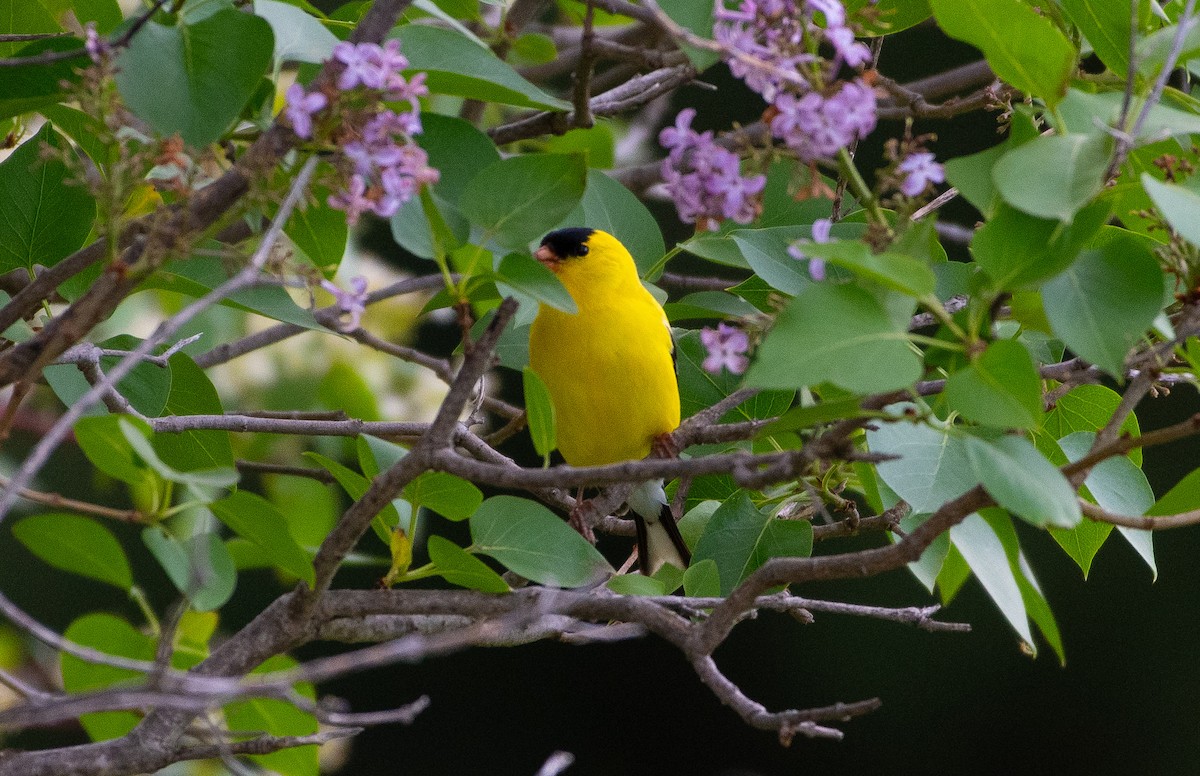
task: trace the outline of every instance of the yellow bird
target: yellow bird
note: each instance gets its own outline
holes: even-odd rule
[[[601,465],[647,457],[658,438],[673,431],[680,423],[680,403],[674,361],[674,346],[666,316],[656,299],[641,285],[635,263],[626,248],[611,234],[588,228],[564,228],[546,235],[534,257],[554,272],[575,301],[579,312],[572,315],[541,304],[530,333],[530,365],[547,387],[555,409],[558,450],[571,466]],[[640,485],[628,499],[638,531],[639,564],[643,573],[652,574],[668,561],[684,569],[691,558],[670,511],[660,480]]]

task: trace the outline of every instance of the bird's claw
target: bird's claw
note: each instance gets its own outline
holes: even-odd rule
[[[570,511],[568,519],[570,525],[591,544],[596,544],[596,537],[588,519],[589,513],[591,510],[591,500],[578,499],[575,505]]]
[[[681,451],[679,445],[671,433],[665,433],[657,435],[653,438],[651,448],[651,456],[656,458],[671,459],[678,458]]]

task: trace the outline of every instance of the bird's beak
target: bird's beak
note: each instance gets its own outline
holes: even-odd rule
[[[536,250],[533,257],[539,262],[553,271],[557,271],[562,261],[548,246],[543,245]]]

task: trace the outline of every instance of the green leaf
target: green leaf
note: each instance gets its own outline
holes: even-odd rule
[[[1062,0],[1063,7],[1072,21],[1084,35],[1101,61],[1111,70],[1123,79],[1126,75],[1129,67],[1130,43],[1130,7],[1126,4],[1097,0]]]
[[[129,401],[135,410],[148,417],[158,417],[163,414],[172,385],[172,374],[169,364],[165,367],[143,360],[124,378],[117,385],[118,392]],[[44,372],[48,383],[63,404],[69,407],[73,405],[91,389],[91,385],[75,364],[61,364],[47,367]],[[100,348],[130,351],[139,346],[142,341],[129,335],[119,335],[98,344]],[[101,356],[100,368],[107,374],[121,360],[122,356]],[[99,412],[103,411],[103,404],[97,403],[94,408]]]
[[[811,236],[811,228],[787,226],[763,229],[741,230],[732,233],[731,237],[745,261],[761,279],[777,290],[793,296],[802,292],[813,284],[806,263],[796,259],[788,253],[787,248],[799,238]]]
[[[1088,577],[1095,555],[1107,540],[1114,526],[1110,524],[1083,519],[1079,525],[1072,529],[1049,528],[1050,534],[1068,555],[1081,569],[1084,579]]]
[[[599,170],[588,169],[586,189],[578,206],[565,217],[559,226],[586,225],[612,234],[627,248],[635,260],[639,273],[643,275],[663,257],[665,248],[661,232],[653,216],[644,204],[626,187]]]
[[[741,377],[726,370],[713,375],[702,367],[707,352],[700,341],[699,332],[687,331],[676,340],[677,369],[681,403],[681,413],[685,418],[718,402],[740,387]],[[760,392],[755,398],[742,403],[726,417],[735,417],[740,420],[749,420],[773,417],[790,405],[795,393],[791,390]]]
[[[469,122],[458,118],[432,113],[421,113],[421,119],[424,131],[416,139],[419,145],[427,152],[430,165],[439,170],[440,178],[433,188],[436,193],[447,202],[457,203],[464,190],[478,171],[500,160],[500,155],[490,138]]]
[[[615,139],[612,127],[608,121],[598,121],[590,128],[574,128],[561,135],[551,135],[543,141],[542,150],[554,153],[579,154],[584,155],[590,169],[604,170],[615,167],[614,151]]]
[[[466,519],[471,516],[483,501],[482,493],[475,485],[454,475],[443,472],[425,472],[410,483],[403,491],[405,498],[415,506],[422,506],[455,521]]]
[[[671,322],[693,319],[709,319],[716,317],[740,318],[756,315],[757,309],[736,295],[723,291],[699,291],[688,294],[677,302],[668,302],[663,307]]]
[[[83,452],[96,468],[115,479],[136,487],[146,486],[154,481],[154,474],[146,463],[136,456],[120,425],[120,421],[127,418],[114,415],[83,417],[74,425],[74,435]],[[149,428],[139,421],[132,421],[146,436],[150,434]]]
[[[556,432],[555,409],[549,392],[542,380],[531,368],[527,367],[523,370],[523,387],[529,432],[536,452],[549,466],[549,455],[556,447]]]
[[[118,427],[130,446],[140,459],[163,479],[185,485],[194,491],[206,502],[216,498],[215,491],[233,486],[240,479],[237,471],[231,467],[183,472],[176,470],[161,460],[155,451],[148,435],[148,427],[142,422],[130,417],[120,416],[116,419]]]
[[[948,535],[944,533],[936,538],[923,552],[918,561],[907,564],[907,568],[920,583],[932,594],[938,584],[948,556],[952,549]],[[917,528],[928,519],[929,514],[910,514],[901,519],[900,527],[906,534]],[[890,534],[893,542],[900,541],[899,537]]]
[[[338,40],[318,19],[295,5],[275,0],[254,0],[254,13],[270,24],[274,39],[274,59],[276,63],[293,62],[319,63],[331,57],[333,49]]]
[[[684,573],[683,584],[686,597],[716,597],[721,595],[720,577],[716,560],[709,558],[696,562],[695,560]]]
[[[77,87],[81,78],[79,66],[86,61],[82,55],[48,64],[36,63],[4,68],[4,88],[0,95],[0,119],[5,119],[43,108],[69,98],[66,89]],[[14,44],[22,47],[13,56],[26,57],[53,52],[80,52],[84,42],[72,37],[63,37],[36,41],[28,44]],[[4,3],[0,2],[0,33],[4,32],[3,8]],[[0,49],[7,48],[10,44],[0,43]],[[42,28],[36,32],[46,32],[48,28]]]
[[[747,269],[751,268],[737,244],[730,235],[720,236],[704,233],[693,237],[679,244],[680,248],[695,256],[719,265]],[[763,279],[755,275],[752,279],[763,285],[764,289],[769,287]],[[749,230],[750,235],[759,230]]]
[[[1176,233],[1194,246],[1200,246],[1200,223],[1197,222],[1196,213],[1200,211],[1200,195],[1188,188],[1159,181],[1148,173],[1142,173],[1141,180],[1146,191],[1163,217]]]
[[[219,258],[200,257],[168,262],[138,288],[154,288],[175,292],[198,298],[205,296],[229,278],[226,268]],[[298,306],[283,287],[268,285],[241,290],[230,295],[221,303],[225,306],[259,314],[277,321],[290,323],[315,331],[328,331],[316,321],[311,312]]]
[[[863,25],[863,34],[867,36],[875,36],[895,33],[914,26],[929,18],[933,14],[928,0],[846,0],[845,5],[848,16],[854,18],[855,14],[865,8],[871,9],[871,13],[855,19]]]
[[[759,438],[787,431],[793,431],[857,415],[861,409],[861,398],[856,396],[819,402],[810,406],[800,406],[789,410],[759,432]]]
[[[489,50],[469,40],[458,32],[425,25],[410,24],[400,28],[396,35],[402,42],[402,50],[410,63],[409,75],[418,71],[427,72],[427,84],[431,92],[523,107],[550,110],[569,110],[571,105],[548,94],[522,77],[509,65],[498,58]]]
[[[117,540],[106,527],[87,517],[65,513],[52,513],[31,516],[21,520],[12,527],[13,535],[32,552],[47,563],[57,568],[109,584],[127,592],[133,587],[133,577],[126,554]]]
[[[237,570],[228,549],[215,532],[200,533],[182,542],[157,525],[143,529],[142,540],[180,593],[188,597],[192,607],[198,611],[214,611],[224,605],[232,595],[236,586]]]
[[[232,468],[235,464],[229,432],[212,430],[190,430],[174,434],[162,433],[155,434],[152,440],[154,448],[163,462],[178,471],[191,471],[218,468]],[[209,378],[190,356],[179,351],[169,359],[172,381],[163,414],[177,416],[208,414],[221,415],[224,411],[216,390]]]
[[[56,16],[49,11],[45,4],[28,0],[0,0],[0,34],[28,34],[60,32],[63,28]],[[0,57],[7,58],[17,54],[24,44],[20,42],[0,42]]]
[[[1021,551],[1018,537],[1011,518],[1002,510],[994,507],[981,510],[979,514],[990,526],[1005,549],[1011,570],[1020,590],[1027,614],[1058,656],[1061,664],[1065,659],[1061,636],[1047,601],[1038,584],[1031,567]]]
[[[664,583],[657,578],[645,576],[641,574],[630,573],[616,576],[609,580],[606,585],[610,590],[621,595],[638,596],[661,596],[669,593]]]
[[[713,8],[711,4],[692,0],[659,0],[658,6],[676,23],[702,38],[711,40],[713,36]],[[701,72],[719,61],[719,55],[715,52],[681,43],[680,47],[687,55],[697,72]]]
[[[783,556],[806,557],[812,553],[812,526],[806,521],[786,521],[770,517],[756,508],[744,491],[740,491],[719,507],[712,515],[695,549],[694,564],[709,560],[715,562],[720,579],[720,595],[728,595],[739,582],[771,558]]]
[[[1178,30],[1178,24],[1165,26],[1137,41],[1135,59],[1139,73],[1148,80],[1156,78],[1166,62],[1174,45],[1174,40]],[[1200,28],[1193,23],[1184,35],[1183,44],[1175,63],[1178,66],[1200,55]]]
[[[1000,506],[1037,527],[1053,526],[1068,529],[1078,525],[1082,517],[1073,489],[1060,472],[1026,438],[1006,435],[990,441],[974,437],[965,438],[967,455],[976,477]]]
[[[523,62],[531,65],[544,64],[554,61],[557,57],[557,49],[551,37],[541,33],[525,33],[516,38],[512,45],[512,52]]]
[[[53,125],[54,129],[66,136],[80,147],[94,163],[101,167],[107,163],[107,146],[97,136],[105,130],[102,123],[96,118],[82,111],[61,104],[41,106],[37,111]]]
[[[330,410],[343,412],[350,418],[367,421],[378,421],[382,419],[376,396],[358,368],[342,359],[336,357],[317,384],[317,399]]]
[[[823,244],[804,245],[803,252],[811,258],[821,258],[834,265],[844,267],[864,279],[876,282],[894,290],[918,298],[934,295],[936,280],[932,270],[926,263],[908,256],[895,253],[874,254],[864,242],[838,240]]]
[[[1018,342],[1011,340],[997,340],[989,345],[983,354],[968,366],[952,375],[947,381],[944,395],[949,407],[973,422],[1003,428],[1034,428],[1041,424],[1042,415],[1041,380],[1028,351]]]
[[[1098,125],[1115,127],[1119,125],[1124,101],[1122,92],[1106,92],[1092,93],[1071,89],[1059,107],[1061,116],[1071,132],[1086,133],[1095,132]],[[1151,144],[1137,150],[1153,149],[1155,141],[1168,137],[1180,138],[1200,131],[1200,116],[1160,103],[1151,108],[1138,136],[1138,140]],[[1135,115],[1140,108],[1135,106]]]
[[[1013,290],[1057,275],[1073,263],[1085,245],[1092,239],[1108,218],[1110,210],[1108,202],[1100,201],[1086,206],[1076,214],[1071,223],[1031,216],[1003,203],[999,203],[992,218],[976,232],[971,244],[971,251],[975,260],[992,279],[994,289]]]
[[[572,315],[578,313],[578,307],[573,299],[556,274],[526,253],[510,253],[503,258],[495,275],[496,280],[532,297],[540,303]]]
[[[1107,511],[1132,516],[1141,516],[1154,506],[1154,494],[1142,470],[1125,456],[1118,456],[1101,462],[1092,468],[1084,482],[1087,491],[1093,501]],[[1153,545],[1153,531],[1134,529],[1118,526],[1118,531],[1150,567],[1154,580],[1158,577]],[[1095,434],[1090,432],[1076,432],[1059,440],[1060,448],[1071,462],[1078,460],[1088,453],[1095,439]]]
[[[223,710],[225,721],[230,730],[248,737],[254,737],[265,733],[276,736],[304,736],[317,733],[318,721],[312,713],[302,710],[290,702],[266,698],[253,698],[226,705]],[[250,755],[249,759],[266,772],[287,776],[318,776],[318,746],[306,745],[261,755]],[[299,664],[287,655],[277,655],[270,658],[253,671],[250,675],[294,669]],[[315,699],[315,691],[309,683],[295,685],[296,692],[310,699]]]
[[[125,620],[109,614],[91,613],[74,620],[63,635],[67,640],[116,656],[146,661],[154,661],[156,648],[155,640],[139,632]],[[88,662],[64,652],[61,656],[61,670],[64,690],[71,693],[81,693],[103,689],[137,679],[143,675],[131,670]],[[115,711],[83,715],[79,720],[93,741],[102,741],[121,737],[134,728],[141,719],[141,715],[131,711]]]
[[[257,545],[270,556],[276,566],[303,580],[311,587],[315,584],[315,575],[311,558],[293,539],[288,529],[287,519],[269,502],[260,496],[244,491],[238,491],[225,498],[210,505],[211,510],[226,525],[237,534]]]
[[[976,513],[950,529],[950,538],[988,594],[997,605],[1008,622],[1032,650],[1034,643],[1022,595],[1004,547],[987,521]]]
[[[308,458],[329,471],[352,499],[357,501],[365,494],[370,485],[368,478],[331,459],[312,451],[304,453],[304,457]],[[397,505],[396,499],[391,504],[387,505],[372,520],[372,528],[385,546],[390,546],[393,529],[398,526],[407,531],[410,527],[410,519],[402,521]],[[409,504],[408,517],[411,518],[412,510]]]
[[[963,197],[985,216],[990,216],[1000,199],[991,175],[995,164],[1010,148],[1010,143],[1004,143],[971,155],[951,159],[945,162],[945,170],[948,181],[958,188]]]
[[[285,227],[285,233],[308,260],[328,277],[333,277],[345,253],[349,230],[345,213],[327,205],[328,189],[318,185],[313,187],[315,202],[308,202],[304,207],[294,210]]]
[[[482,493],[475,485],[452,474],[435,471],[425,471],[403,489],[403,498],[414,507],[425,507],[451,520],[458,521],[470,517],[483,501]],[[359,437],[359,458],[364,474],[373,477],[395,465],[407,452],[405,447],[374,437],[366,435]],[[409,527],[406,520],[404,526]]]
[[[117,85],[122,97],[131,110],[162,136],[178,133],[189,146],[201,148],[216,140],[231,126],[257,88],[269,65],[273,46],[271,26],[262,18],[227,8],[194,23],[165,26],[152,21],[147,23],[126,48],[117,55]]]
[[[878,428],[865,432],[869,448],[874,453],[899,456],[895,459],[880,462],[877,466],[879,477],[901,498],[910,504],[915,515],[933,513],[946,502],[960,496],[980,482],[968,459],[964,435],[949,429],[933,428],[927,425],[903,422],[879,423]]]
[[[517,574],[540,584],[556,587],[571,588],[589,585],[613,573],[607,561],[586,539],[541,504],[512,496],[496,496],[486,500],[470,519],[470,528],[475,551],[492,557]]]
[[[441,176],[428,195],[453,234],[456,243],[465,242],[469,236],[469,225],[459,211],[459,203],[463,191],[478,171],[498,161],[501,157],[491,139],[468,122],[458,118],[432,113],[421,113],[421,119],[424,131],[415,139],[428,154],[430,166],[437,168]],[[393,236],[400,245],[416,255],[432,259],[435,252],[431,238],[431,227],[421,198],[412,198],[391,220]],[[443,250],[452,249],[454,245],[442,245]]]
[[[83,186],[66,182],[74,176],[63,162],[54,158],[43,160],[40,154],[44,143],[58,149],[62,144],[48,124],[22,144],[0,163],[0,213],[5,214],[0,220],[0,273],[20,268],[32,271],[34,265],[52,266],[81,247],[88,235],[95,217],[95,202]]]
[[[780,314],[760,346],[745,381],[748,386],[771,388],[791,388],[830,382],[855,393],[873,393],[905,387],[920,378],[922,369],[920,358],[909,349],[906,332],[894,324],[887,312],[871,294],[854,286],[823,283],[812,285],[794,298]]]
[[[1151,516],[1162,516],[1181,513],[1200,508],[1200,468],[1185,476],[1151,507],[1145,513]]]
[[[1042,444],[1047,435],[1054,449],[1057,449],[1057,440],[1077,431],[1098,431],[1106,425],[1115,412],[1121,401],[1121,395],[1104,385],[1079,385],[1058,399],[1054,408],[1047,413],[1041,433],[1035,436],[1035,442],[1042,451],[1049,456],[1052,450]],[[1134,436],[1140,435],[1140,427],[1135,415],[1130,413],[1120,427],[1120,434]],[[1141,466],[1142,456],[1140,448],[1134,448],[1127,455],[1135,465]]]
[[[971,44],[982,51],[992,69],[999,77],[1019,90],[1042,98],[1051,106],[1055,105],[1065,92],[1075,66],[1076,54],[1073,46],[1048,18],[1037,13],[1027,4],[1018,0],[931,0],[930,4],[940,26],[947,35]]]
[[[1004,154],[993,167],[993,180],[1002,197],[1015,208],[1036,217],[1057,219],[1067,223],[1103,189],[1105,172],[1110,159],[1111,142],[1107,135],[1093,134],[1071,134],[1039,137]],[[1054,175],[1046,175],[1046,170],[1054,170]]]
[[[1069,269],[1043,286],[1046,313],[1056,334],[1072,351],[1114,376],[1121,376],[1125,357],[1130,349],[1150,326],[1163,304],[1163,277],[1157,261],[1143,241],[1124,233],[1093,250],[1085,251]]]
[[[434,535],[429,537],[427,547],[429,557],[437,573],[453,584],[470,589],[493,593],[506,593],[511,589],[501,576],[477,558],[448,540]]]
[[[464,190],[460,203],[463,214],[497,238],[503,245],[518,250],[527,248],[528,244],[558,224],[579,202],[585,190],[587,169],[581,156],[556,154],[530,154],[502,160],[479,171]]]

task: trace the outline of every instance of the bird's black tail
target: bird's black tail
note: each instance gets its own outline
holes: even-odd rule
[[[657,521],[649,522],[636,512],[630,511],[636,525],[639,566],[640,571],[647,575],[653,574],[665,561],[675,562],[675,558],[661,546],[661,542],[652,541],[651,532],[658,531],[664,534],[685,569],[690,562],[691,553],[679,531],[678,527],[669,505],[663,504]]]

